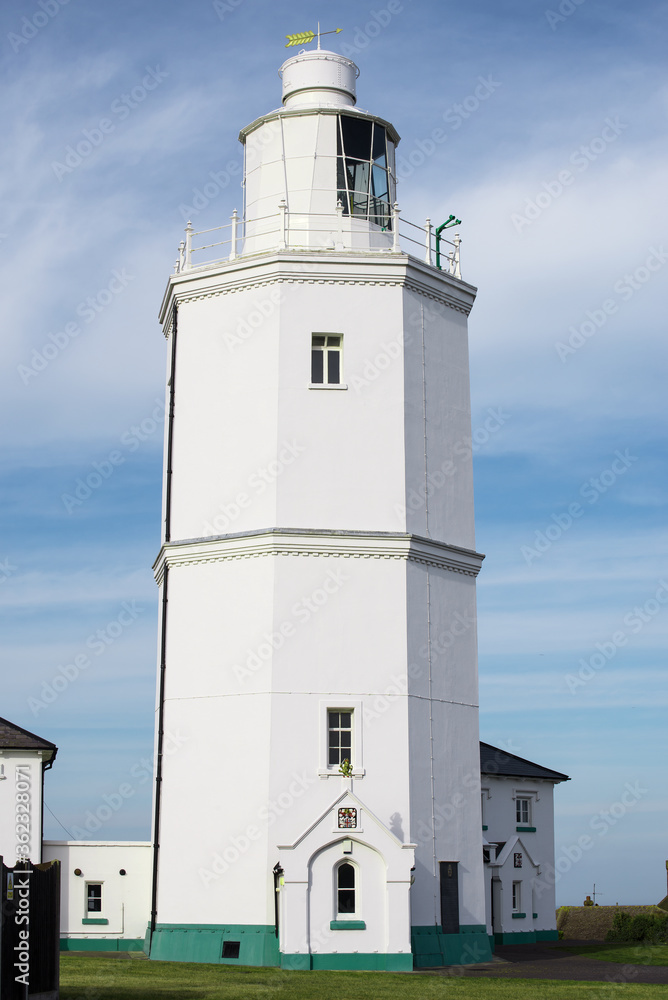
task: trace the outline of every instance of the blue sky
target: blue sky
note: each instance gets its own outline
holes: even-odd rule
[[[470,323],[478,549],[487,556],[479,582],[481,738],[572,776],[555,794],[559,902],[580,903],[595,881],[603,902],[650,903],[665,895],[666,819],[667,602],[665,425],[666,138],[665,4],[561,0],[560,4],[493,2],[463,5],[412,0],[370,6],[350,2],[238,0],[98,4],[90,0],[7,0],[0,13],[1,70],[4,87],[0,253],[4,256],[0,572],[3,630],[3,716],[57,743],[61,752],[46,784],[46,802],[70,833],[125,783],[132,791],[94,835],[106,839],[149,838],[157,596],[150,567],[159,547],[164,347],[156,313],[188,213],[198,230],[222,224],[242,202],[238,177],[225,178],[227,164],[241,164],[238,129],[279,103],[284,34],[316,26],[345,29],[332,44],[359,64],[358,104],[392,121],[400,134],[400,206],[407,219],[461,217],[463,275],[481,290]],[[77,482],[97,468],[103,481],[80,504],[72,501]],[[188,211],[214,171],[219,188],[203,208]],[[483,431],[489,408],[505,414],[498,432]],[[63,828],[47,813],[45,836],[64,838]],[[86,139],[92,148],[78,161],[67,150]],[[592,841],[576,862],[578,838]]]

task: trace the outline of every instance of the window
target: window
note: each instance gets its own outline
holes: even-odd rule
[[[99,883],[87,883],[87,904],[86,908],[88,913],[100,913],[102,910],[102,885]]]
[[[512,912],[517,913],[521,911],[521,882],[516,881],[512,883]]]
[[[341,370],[342,336],[329,334],[312,334],[311,364],[311,385],[341,385]]]
[[[339,865],[336,875],[337,911],[338,916],[354,915],[356,912],[356,873],[355,868],[350,862],[345,862]]]
[[[339,117],[337,141],[337,176],[338,198],[342,205],[344,214],[364,218],[387,230],[391,229],[390,194],[386,132],[384,126],[365,119],[343,115]]]
[[[328,713],[328,765],[337,767],[346,759],[352,764],[352,711],[330,711]]]
[[[531,798],[516,797],[516,821],[517,825],[527,826],[531,826]]]

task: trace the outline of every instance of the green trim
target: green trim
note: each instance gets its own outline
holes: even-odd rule
[[[522,912],[511,913],[512,919],[522,919],[526,918],[526,913]]]
[[[415,969],[456,965],[466,965],[492,961],[492,952],[485,924],[460,926],[460,934],[443,934],[441,925],[415,926],[411,927],[413,958],[413,964]]]
[[[60,938],[60,952],[90,951],[143,952],[143,939],[105,938],[69,938]]]
[[[404,972],[412,971],[413,965],[413,957],[411,953],[368,954],[353,952],[354,953],[318,954],[280,954],[281,969],[297,971],[322,970],[336,970]]]
[[[533,919],[537,919],[538,918],[538,914],[534,912],[533,915]]]
[[[365,921],[359,920],[332,920],[330,923],[330,930],[366,930],[366,925]]]
[[[559,933],[557,929],[551,930],[537,930],[535,933],[536,937],[536,941],[555,941],[559,940]]]
[[[483,825],[482,828],[483,831],[487,831],[488,830],[488,826],[487,825]]]
[[[558,940],[558,932],[555,930],[533,931],[524,931],[495,933],[494,938],[495,944],[499,945],[516,944],[523,944],[534,943],[540,941],[547,941]]]
[[[517,826],[516,828],[516,832],[536,832],[536,827],[524,826]]]
[[[81,922],[84,925],[108,925],[109,922],[107,918],[83,918]]]
[[[150,958],[156,960],[256,966],[278,967],[280,963],[279,947],[274,925],[171,924],[157,924],[153,935]],[[239,941],[239,958],[222,958],[223,943],[227,941]]]

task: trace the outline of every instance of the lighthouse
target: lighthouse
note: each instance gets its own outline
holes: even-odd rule
[[[357,67],[349,58],[319,48],[294,55],[281,66],[282,105],[240,130],[244,153],[244,206],[222,228],[197,235],[189,225],[159,313],[169,348],[162,544],[154,569],[161,596],[156,737],[153,886],[149,936],[151,958],[290,968],[402,970],[487,959],[480,800],[475,583],[482,561],[474,542],[467,320],[476,290],[460,277],[458,237],[448,244],[432,227],[402,220],[397,202],[395,151],[400,138],[390,121],[357,108]]]

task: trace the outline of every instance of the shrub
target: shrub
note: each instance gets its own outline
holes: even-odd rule
[[[664,943],[668,942],[668,916],[649,914],[639,914],[634,916],[619,910],[614,917],[612,926],[604,940],[609,941]]]

